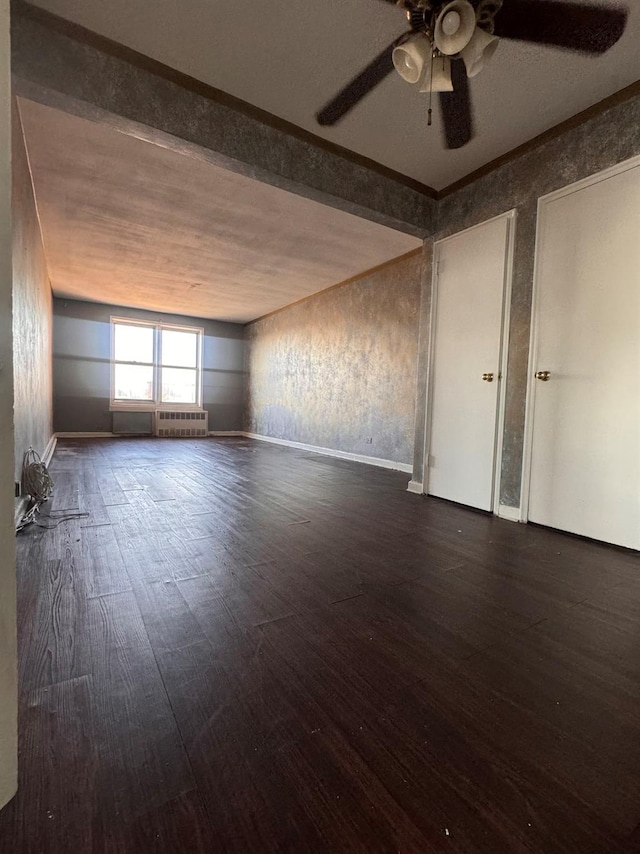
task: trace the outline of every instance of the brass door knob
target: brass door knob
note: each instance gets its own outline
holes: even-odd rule
[[[488,382],[492,382],[494,378],[494,374],[492,373],[483,373],[482,376],[482,380]]]
[[[549,371],[537,371],[535,375],[536,379],[541,380],[541,381],[545,382],[549,380],[551,375]]]

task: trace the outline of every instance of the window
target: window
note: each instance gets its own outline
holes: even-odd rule
[[[189,407],[196,408],[201,407],[201,369],[202,329],[148,323],[112,318],[112,382],[111,403],[114,408],[126,407],[142,409]]]

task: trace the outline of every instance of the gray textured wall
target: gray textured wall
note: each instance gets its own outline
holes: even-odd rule
[[[110,388],[110,315],[203,327],[205,332],[203,351],[203,404],[209,415],[209,430],[242,430],[242,407],[244,350],[243,327],[235,324],[137,310],[102,304],[55,298],[53,302],[54,324],[53,347],[53,395],[54,429],[58,432],[112,432],[112,414],[109,410]]]
[[[12,112],[12,209],[13,231],[12,245],[13,277],[14,396],[15,479],[19,480],[25,451],[31,446],[41,455],[52,435],[52,373],[51,358],[52,336],[52,297],[18,110],[14,102]]]
[[[414,255],[344,286],[327,291],[247,327],[247,390],[245,426],[249,432],[410,464],[413,458],[420,295],[422,270],[422,255]]]
[[[618,163],[640,153],[640,96],[613,108],[497,169],[440,201],[436,239],[450,235],[513,208],[517,209],[513,291],[512,295],[506,412],[501,487],[501,503],[516,508],[520,503],[524,429],[537,205],[539,197]],[[418,399],[426,400],[426,375],[431,289],[428,283],[423,292],[420,365]],[[417,424],[413,478],[422,482],[425,421],[423,411]]]

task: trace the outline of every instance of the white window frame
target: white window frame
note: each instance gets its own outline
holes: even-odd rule
[[[187,410],[202,411],[203,391],[203,374],[202,361],[204,328],[160,322],[150,322],[126,317],[110,316],[110,411],[126,411],[153,412],[157,410],[170,411]],[[154,329],[153,349],[153,363],[141,362],[137,363],[122,362],[126,364],[153,365],[153,380],[154,400],[120,400],[114,398],[115,384],[115,331],[116,323]],[[196,403],[162,403],[160,399],[161,395],[162,345],[162,330],[189,332],[197,335],[196,358]],[[167,365],[166,367],[184,367]]]

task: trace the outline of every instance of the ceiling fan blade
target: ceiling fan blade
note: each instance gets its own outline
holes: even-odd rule
[[[334,125],[377,85],[394,69],[392,55],[393,48],[403,41],[409,33],[405,33],[386,48],[377,56],[330,101],[315,115],[319,124],[325,126]]]
[[[583,5],[561,0],[506,0],[495,20],[495,34],[505,38],[529,41],[588,53],[601,54],[611,48],[622,37],[628,18],[628,10],[622,6]]]
[[[451,65],[451,74],[454,91],[440,93],[439,98],[444,127],[446,143],[449,149],[457,149],[468,143],[474,135],[473,126],[473,120],[468,80],[464,63],[460,60],[454,60]]]

